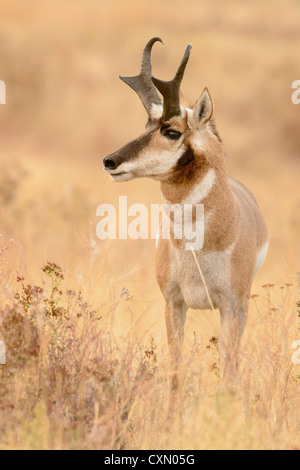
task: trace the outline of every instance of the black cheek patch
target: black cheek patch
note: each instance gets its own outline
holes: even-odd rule
[[[176,164],[176,169],[178,169],[178,170],[185,167],[186,166],[192,161],[194,160],[194,155],[191,149],[189,148],[188,148],[179,159]]]

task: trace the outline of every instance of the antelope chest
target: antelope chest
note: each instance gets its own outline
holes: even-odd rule
[[[194,309],[210,309],[210,305],[204,285],[193,255],[191,251],[177,249],[172,246],[170,261],[170,277],[169,284],[167,289],[171,296],[177,291],[180,290],[181,295],[189,308]],[[213,304],[216,308],[219,306],[221,298],[231,293],[231,258],[233,246],[224,251],[213,251],[204,253],[200,251],[196,252],[197,259],[206,283],[207,288]]]

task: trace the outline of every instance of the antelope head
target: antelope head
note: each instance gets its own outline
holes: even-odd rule
[[[159,37],[154,37],[146,45],[144,49],[140,74],[133,77],[119,77],[138,94],[148,114],[148,120],[145,131],[141,136],[127,144],[117,151],[103,159],[104,169],[114,181],[121,182],[140,177],[148,177],[162,181],[171,181],[179,174],[178,169],[185,167],[201,155],[201,160],[213,142],[221,145],[221,141],[215,128],[213,118],[213,104],[207,87],[193,108],[183,108],[180,104],[180,87],[189,58],[192,45],[187,46],[180,64],[174,77],[171,81],[163,81],[152,77],[151,52],[154,43],[158,41],[163,43]],[[158,89],[163,99],[158,95]]]

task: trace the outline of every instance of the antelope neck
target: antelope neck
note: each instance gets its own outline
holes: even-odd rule
[[[228,176],[226,172],[222,171],[218,168],[211,167],[207,162],[199,166],[195,160],[193,160],[179,170],[178,167],[169,179],[161,182],[161,192],[166,203],[170,204],[200,204],[204,202],[210,206],[214,206],[218,204],[220,199],[225,199],[230,200],[233,196],[229,186]]]

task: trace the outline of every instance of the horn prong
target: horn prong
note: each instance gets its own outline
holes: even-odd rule
[[[163,119],[167,120],[174,116],[181,114],[180,101],[180,87],[189,58],[192,45],[188,44],[186,48],[182,59],[174,77],[171,81],[165,81],[152,77],[152,80],[155,86],[159,91],[162,95],[164,99],[163,112]]]
[[[183,78],[185,70],[186,67],[189,59],[192,46],[191,44],[188,44],[186,47],[184,54],[184,55],[178,68],[174,78],[173,80],[176,80],[181,82]]]
[[[155,42],[159,42],[164,43],[160,37],[152,37],[148,42],[145,47],[143,51],[142,62],[140,74],[136,76],[128,77],[120,76],[120,79],[128,85],[137,93],[141,100],[150,118],[151,118],[151,109],[153,104],[160,105],[162,106],[162,101],[152,81],[152,77],[151,54],[152,48]]]
[[[149,40],[144,49],[143,54],[142,60],[141,73],[145,73],[151,77],[152,72],[151,59],[151,54],[152,48],[155,42],[159,42],[163,44],[164,44],[161,38],[159,37],[153,37],[153,38]]]

